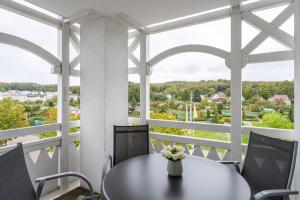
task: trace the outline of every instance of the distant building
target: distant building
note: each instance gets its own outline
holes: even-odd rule
[[[77,101],[79,99],[79,95],[77,94],[70,94],[69,97],[70,101],[72,98],[72,100]]]
[[[53,97],[57,96],[57,92],[51,92],[33,91],[26,91],[12,90],[8,90],[8,91],[0,93],[0,100],[10,97],[15,100],[23,102],[28,101],[34,101],[39,100],[46,101],[44,100],[55,98]]]
[[[217,92],[217,93],[211,96],[211,100],[217,101],[218,102],[222,102],[226,97],[225,93],[221,92]]]
[[[274,96],[270,98],[270,101],[274,104],[280,104],[291,105],[291,101],[287,95],[274,95]]]

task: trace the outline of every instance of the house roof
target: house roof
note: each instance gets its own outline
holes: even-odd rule
[[[40,7],[62,16],[67,17],[73,16],[75,14],[87,9],[93,9],[97,11],[102,15],[109,16],[114,16],[117,14],[122,13],[128,16],[138,22],[142,25],[145,26],[149,25],[179,18],[209,10],[222,7],[229,5],[230,0],[150,0],[152,1],[146,0],[61,0],[57,1],[49,0],[26,0]]]

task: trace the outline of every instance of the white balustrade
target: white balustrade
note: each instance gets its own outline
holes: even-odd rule
[[[50,138],[42,139],[23,143],[24,153],[25,159],[27,166],[28,171],[32,181],[32,183],[36,188],[35,179],[40,177],[59,173],[59,150],[62,140],[61,136],[57,136]],[[22,128],[17,129],[7,130],[0,131],[0,139],[5,139],[16,138],[22,136],[32,135],[50,131],[56,131],[60,129],[61,125],[58,123],[54,124],[50,124],[32,127]],[[79,149],[80,145],[77,147],[74,142],[79,140],[80,132],[69,134],[69,171],[73,171],[80,172],[80,154]],[[49,183],[47,182],[43,190],[43,195],[51,193],[59,188],[58,181],[50,181]],[[1,147],[0,150],[0,155],[16,147],[13,145],[9,146]],[[70,128],[79,127],[80,125],[80,121],[71,121],[70,124]],[[73,182],[77,180],[76,178],[69,178],[69,183]]]

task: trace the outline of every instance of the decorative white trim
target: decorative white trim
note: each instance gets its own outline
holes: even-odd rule
[[[76,56],[71,62],[70,65],[70,69],[74,69],[80,62],[80,55]]]
[[[28,51],[41,58],[50,64],[56,67],[60,67],[61,65],[61,63],[59,59],[49,52],[43,48],[31,42],[21,38],[5,33],[1,33],[0,31],[0,43],[1,43],[14,46],[25,50]]]
[[[59,136],[55,136],[57,137],[43,139],[29,142],[23,143],[24,152],[25,154],[28,153],[39,150],[48,148],[49,147],[56,146],[60,146],[61,142],[61,137]],[[11,145],[13,146],[9,146],[2,148],[0,148],[0,153],[3,153],[11,150],[17,146],[15,145]]]
[[[80,70],[78,70],[70,69],[70,76],[79,77],[80,77]]]
[[[140,42],[140,38],[138,35],[137,38],[136,36],[130,45],[128,49],[128,54],[132,54],[136,49],[138,46]]]
[[[294,12],[294,5],[292,2],[288,7],[283,10],[270,24],[271,24],[274,26],[278,27],[280,26],[289,19]],[[243,52],[244,52],[247,54],[249,54],[257,48],[269,35],[269,34],[263,31],[262,31],[253,39],[243,48]]]
[[[76,36],[74,32],[70,31],[70,41],[72,45],[78,54],[79,52],[80,54],[80,39]]]
[[[140,65],[140,61],[132,54],[128,55],[129,58],[136,67],[139,67]]]
[[[152,67],[161,61],[167,58],[181,53],[192,52],[206,53],[209,54],[214,55],[221,58],[226,59],[226,58],[229,54],[230,53],[226,51],[218,48],[204,45],[182,45],[184,46],[180,46],[169,49],[157,55],[151,59],[148,63],[148,65]]]
[[[252,54],[251,53],[248,57],[248,63],[264,63],[269,62],[284,61],[293,60],[294,58],[294,54],[293,50],[289,50],[285,51],[273,52],[268,53]]]
[[[228,142],[214,140],[202,139],[193,137],[183,136],[174,135],[168,134],[159,133],[151,132],[150,134],[150,138],[152,139],[156,139],[161,141],[168,140],[166,141],[177,142],[187,144],[194,144],[196,145],[209,147],[227,149],[231,149],[231,144]]]
[[[254,131],[256,133],[262,134],[266,136],[275,137],[279,138],[290,139],[294,140],[295,138],[295,131],[293,130],[284,129],[270,128],[251,127],[248,126],[243,126],[242,129],[242,133],[248,135],[249,135],[250,131]]]
[[[139,68],[138,67],[134,67],[132,68],[128,68],[128,74],[139,74]]]
[[[77,121],[70,121],[69,124],[70,128],[79,127],[80,127],[80,120],[75,120]]]
[[[242,13],[243,19],[247,21],[247,22],[260,29],[268,34],[273,38],[280,42],[284,45],[292,49],[294,48],[294,37],[289,34],[283,31],[276,26],[266,21],[255,15],[250,12],[247,11]]]
[[[38,126],[23,128],[12,129],[8,130],[4,130],[0,131],[0,140],[3,140],[17,137],[30,135],[34,135],[39,133],[51,131],[55,131],[60,130],[61,126],[61,124],[60,123],[56,123],[54,124],[50,124]]]
[[[169,120],[160,120],[150,119],[146,121],[150,125],[166,127],[173,128],[181,128],[195,130],[203,130],[215,132],[230,133],[231,129],[230,125],[214,124],[210,123],[194,122],[175,121]]]

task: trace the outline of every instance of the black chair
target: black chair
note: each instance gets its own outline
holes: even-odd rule
[[[0,156],[0,199],[7,200],[39,200],[41,196],[44,185],[47,181],[65,177],[72,176],[80,178],[86,182],[89,188],[91,197],[87,197],[84,199],[96,199],[92,186],[89,181],[85,176],[75,172],[69,172],[43,177],[36,179],[36,183],[38,183],[38,186],[36,192],[33,186],[28,172],[24,156],[22,144],[18,144],[17,147]]]
[[[298,143],[295,141],[290,141],[278,139],[261,135],[251,132],[247,152],[242,171],[239,170],[239,162],[233,161],[222,161],[219,163],[228,164],[233,164],[237,170],[245,179],[248,183],[251,189],[253,195],[252,200],[289,200],[289,195],[297,195],[298,191],[291,190],[291,185],[294,173]]]
[[[107,155],[105,159],[105,162],[103,166],[102,175],[102,183],[103,181],[108,169],[107,166],[108,162],[110,164],[110,168],[125,160],[138,156],[142,155],[149,154],[149,125],[141,125],[139,126],[114,126],[114,137],[113,158],[111,155]]]

